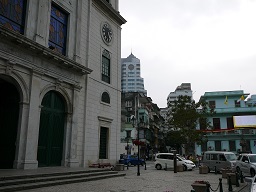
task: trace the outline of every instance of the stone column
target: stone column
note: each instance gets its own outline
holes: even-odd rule
[[[73,93],[72,102],[72,106],[73,110],[71,111],[74,113],[67,115],[69,116],[68,119],[69,123],[66,125],[71,126],[66,130],[70,130],[70,131],[66,133],[69,135],[68,152],[68,156],[66,164],[69,167],[77,167],[79,166],[79,162],[77,158],[77,147],[78,123],[78,119],[79,113],[78,109],[79,103],[79,89],[76,89],[78,88],[74,86]]]
[[[34,72],[34,70],[31,74],[30,85],[29,89],[30,91],[29,105],[23,105],[21,130],[20,133],[20,147],[19,151],[20,151],[18,159],[15,166],[18,168],[25,169],[35,169],[38,167],[37,154],[38,139],[39,133],[40,111],[40,99],[39,99],[41,83],[41,72]]]

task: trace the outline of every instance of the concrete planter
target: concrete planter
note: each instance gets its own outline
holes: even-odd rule
[[[199,174],[207,174],[208,172],[208,167],[206,166],[200,166],[199,169]]]
[[[124,164],[116,164],[114,170],[119,171],[124,171]]]
[[[236,185],[236,174],[234,173],[227,173],[227,184],[229,184],[229,175],[231,178],[231,185]]]
[[[184,170],[184,169],[183,165],[178,165],[177,168],[177,172],[183,172]]]
[[[230,169],[221,169],[222,177],[223,178],[227,178],[227,173],[232,173],[232,170]]]
[[[206,192],[207,190],[207,184],[195,183],[191,184],[191,185],[195,191],[196,192]]]

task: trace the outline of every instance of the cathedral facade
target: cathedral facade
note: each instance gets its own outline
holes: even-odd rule
[[[118,0],[28,0],[9,0],[0,2],[0,92],[0,168],[29,169],[35,169],[39,167],[64,166],[69,167],[87,167],[90,163],[101,162],[115,163],[119,158],[120,150],[118,146],[120,142],[121,110],[121,27],[126,21],[118,11]]]

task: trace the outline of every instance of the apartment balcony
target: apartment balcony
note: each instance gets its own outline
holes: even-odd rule
[[[230,113],[234,114],[235,113],[256,113],[256,107],[234,107],[230,108],[216,108],[214,109],[216,113],[217,114]]]
[[[221,131],[214,130],[211,132],[207,132],[206,134],[209,140],[214,139],[218,139],[223,140],[225,138],[232,138],[236,139],[247,138],[251,139],[255,138],[256,130],[256,129],[249,129],[245,128],[247,129],[243,129],[223,130],[219,130]]]

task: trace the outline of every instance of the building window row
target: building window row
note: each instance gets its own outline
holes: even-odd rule
[[[209,107],[212,108],[216,108],[216,102],[214,101],[209,101]],[[241,105],[240,101],[236,100],[234,100],[234,106],[237,107],[241,107]]]
[[[220,118],[214,118],[213,117],[212,122],[213,129],[221,129],[221,125]],[[234,127],[233,118],[231,117],[227,117],[226,120],[227,127],[225,128],[229,129],[233,129]],[[199,120],[199,124],[200,130],[205,130],[206,128],[206,118],[202,118]]]

